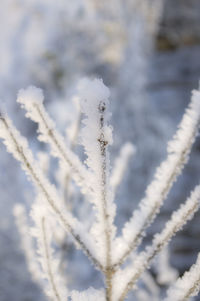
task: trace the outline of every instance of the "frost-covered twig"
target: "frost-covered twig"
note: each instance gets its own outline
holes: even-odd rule
[[[22,247],[25,254],[26,261],[30,272],[34,281],[35,281],[39,284],[41,284],[41,273],[38,265],[36,260],[36,255],[33,244],[32,238],[30,234],[30,227],[29,227],[27,218],[24,206],[20,204],[16,204],[14,208],[14,212],[15,220],[18,230],[20,234],[20,238]]]
[[[3,117],[1,114],[0,125],[0,136],[6,146],[8,151],[20,162],[22,167],[31,179],[35,186],[38,192],[45,200],[47,205],[54,213],[63,227],[71,234],[77,243],[84,251],[87,255],[93,262],[98,267],[103,268],[98,260],[94,250],[94,244],[91,239],[84,230],[82,224],[76,219],[72,216],[70,212],[63,213],[62,207],[55,188],[47,179],[39,168],[37,163],[34,159],[31,151],[25,138],[20,135],[20,134],[13,125],[11,121],[5,113]]]
[[[54,300],[59,301],[63,301],[67,300],[68,292],[66,286],[63,281],[63,280],[59,275],[58,271],[59,261],[55,259],[55,255],[53,254],[53,250],[51,246],[51,235],[52,231],[50,227],[49,227],[47,215],[49,213],[38,203],[36,203],[33,208],[32,213],[32,217],[35,223],[35,227],[32,231],[33,235],[37,238],[37,242],[38,250],[39,260],[42,270],[44,279],[48,280],[48,285],[45,291],[48,296]]]
[[[81,112],[79,100],[75,97],[72,99],[76,108],[76,117],[72,124],[67,128],[66,133],[69,140],[70,145],[70,149],[73,151],[77,143],[80,132],[81,122]]]
[[[86,163],[93,174],[93,184],[94,192],[93,196],[95,201],[97,222],[93,226],[92,230],[95,235],[97,243],[99,246],[99,252],[102,252],[102,259],[104,260],[106,284],[107,288],[106,293],[106,300],[112,300],[112,276],[113,272],[112,267],[112,241],[115,235],[114,219],[115,213],[115,206],[113,202],[113,198],[109,186],[109,176],[110,166],[109,157],[107,149],[112,142],[112,130],[108,123],[110,113],[108,110],[109,100],[108,102],[109,92],[108,88],[104,86],[103,82],[99,80],[90,81],[85,79],[79,83],[78,90],[80,96],[81,110],[87,116],[84,120],[84,127],[82,130],[82,141],[87,157]]]
[[[44,97],[41,89],[31,86],[25,90],[20,90],[18,96],[17,100],[21,105],[27,112],[25,116],[31,119],[38,124],[39,140],[49,144],[51,146],[52,154],[57,157],[61,160],[61,164],[67,165],[67,169],[69,166],[74,175],[73,179],[74,178],[79,186],[83,189],[83,191],[89,190],[90,192],[91,189],[89,172],[81,162],[77,156],[71,150],[66,144],[63,137],[61,135],[56,129],[54,122],[45,110],[43,104]]]
[[[184,205],[183,203],[178,210],[173,213],[171,219],[166,223],[165,227],[161,233],[155,235],[151,246],[148,246],[145,251],[140,253],[128,267],[121,271],[116,276],[116,281],[121,284],[120,290],[120,294],[119,301],[123,301],[125,297],[129,291],[133,287],[140,277],[144,271],[149,265],[152,259],[166,246],[169,241],[176,233],[178,231],[182,228],[185,223],[193,217],[194,213],[198,210],[200,203],[200,185],[193,190],[190,196],[186,201]]]
[[[145,286],[147,293],[148,291],[146,299],[143,299],[143,301],[147,301],[149,300],[149,296],[154,301],[159,301],[160,289],[157,285],[156,282],[151,274],[147,271],[145,271],[141,277],[142,282]],[[145,290],[136,290],[135,293],[138,296],[137,292],[143,291]],[[140,301],[139,299],[138,301]],[[150,293],[150,296],[149,295]]]
[[[173,300],[174,301],[185,301],[189,299],[191,297],[197,296],[199,292],[200,288],[200,254],[199,252],[196,263],[191,267],[189,271],[185,272],[183,276],[179,278],[178,279],[173,286],[169,288],[166,299],[163,300],[165,301],[169,301]]]
[[[161,285],[169,285],[175,281],[177,279],[178,275],[178,271],[169,264],[169,248],[167,245],[163,250],[158,256],[156,261],[154,267],[157,273],[157,278],[156,276],[157,282]]]
[[[68,206],[70,206],[70,202],[72,201],[72,197],[74,190],[71,184],[72,177],[69,166],[68,170],[66,165],[64,170],[63,165],[61,161],[60,160],[59,168],[57,172],[57,180],[59,177],[59,185],[61,186],[62,192],[65,202],[67,202]],[[71,151],[75,151],[74,150],[78,142],[78,140],[80,132],[81,122],[81,113],[79,100],[75,97],[73,99],[74,104],[76,108],[76,117],[70,125],[66,130],[66,136],[68,137],[69,141],[69,147]],[[89,190],[92,190],[92,187],[89,187]]]
[[[168,145],[168,157],[160,166],[157,170],[153,181],[147,189],[145,198],[140,202],[139,207],[133,214],[129,222],[126,223],[123,229],[122,236],[116,240],[116,248],[120,245],[120,252],[118,252],[115,261],[117,265],[123,263],[129,255],[140,243],[146,229],[152,222],[159,211],[166,197],[177,177],[181,172],[188,159],[191,148],[199,131],[200,119],[200,91],[194,90],[192,97],[191,102],[183,117],[183,118],[173,139]]]
[[[115,160],[112,172],[110,179],[110,184],[113,190],[114,196],[116,193],[116,191],[122,180],[127,168],[130,158],[135,154],[136,150],[133,144],[129,142],[128,142],[122,146],[119,156]]]

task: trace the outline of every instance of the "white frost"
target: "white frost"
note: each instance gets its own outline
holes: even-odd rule
[[[117,290],[118,293],[116,298],[122,295],[132,287],[134,287],[136,283],[141,276],[143,272],[147,269],[151,261],[167,244],[170,240],[193,216],[195,212],[199,209],[200,201],[200,185],[195,187],[195,188],[184,204],[182,204],[178,210],[173,213],[170,220],[166,224],[163,230],[159,233],[154,235],[153,241],[151,246],[147,246],[145,250],[138,254],[128,266],[123,270],[121,270],[116,274],[115,279]],[[121,284],[117,286],[117,283]]]
[[[48,280],[47,285],[45,289],[47,296],[57,301],[63,301],[67,300],[68,292],[64,279],[60,276],[59,269],[59,265],[60,265],[59,261],[56,257],[55,253],[52,247],[52,236],[51,221],[51,217],[45,207],[38,202],[37,200],[32,209],[32,213],[31,214],[35,224],[35,228],[32,229],[32,234],[36,237],[37,241],[38,252],[38,259],[41,266],[42,274],[44,279]]]
[[[44,200],[45,204],[50,212],[53,212],[58,220],[65,230],[69,232],[77,242],[78,246],[82,248],[91,259],[97,264],[96,257],[95,246],[93,241],[86,231],[81,223],[68,211],[64,210],[62,203],[59,198],[57,191],[54,185],[49,182],[49,181],[33,157],[32,153],[29,147],[27,141],[18,131],[13,125],[11,121],[8,117],[9,116],[5,116],[0,119],[0,136],[3,140],[3,142],[6,146],[8,151],[20,162],[23,169],[34,184],[37,191],[38,197]]]
[[[122,236],[116,240],[116,247],[119,246],[119,251],[116,255],[116,261],[123,260],[127,257],[125,254],[129,254],[131,250],[137,247],[141,240],[144,234],[146,229],[152,222],[159,211],[162,205],[178,175],[180,174],[185,164],[187,163],[191,149],[199,130],[200,120],[200,91],[195,90],[193,92],[191,101],[188,108],[185,113],[179,126],[177,132],[172,140],[168,145],[168,157],[160,166],[157,170],[153,181],[147,188],[146,195],[139,204],[139,208],[133,212],[131,219],[125,225],[122,232]]]
[[[109,102],[108,98],[110,93],[107,87],[103,84],[102,80],[94,79],[95,80],[84,79],[79,82],[77,91],[82,113],[84,114],[83,124],[84,126],[81,131],[81,142],[87,156],[86,162],[91,172],[94,202],[96,209],[96,213],[97,223],[91,228],[91,233],[95,239],[98,246],[98,251],[104,261],[105,261],[108,253],[109,253],[108,248],[110,249],[112,240],[115,234],[115,228],[113,224],[115,213],[115,206],[113,202],[113,196],[109,184],[110,164],[108,147],[112,142],[112,129],[108,122],[110,118],[109,106]]]
[[[93,288],[90,288],[85,291],[82,292],[74,291],[71,292],[71,297],[72,301],[105,301],[105,294],[104,290],[97,290]]]
[[[88,172],[84,165],[81,162],[77,155],[71,151],[69,147],[66,145],[65,140],[62,136],[57,130],[54,121],[50,117],[46,111],[43,105],[43,98],[42,90],[32,86],[24,90],[20,90],[18,94],[17,102],[21,104],[22,108],[23,108],[27,111],[26,116],[38,124],[38,129],[39,135],[38,139],[43,142],[50,144],[52,155],[60,159],[61,163],[64,169],[65,166],[73,172],[75,182],[81,187],[83,192],[90,189],[90,181],[85,181],[85,176]]]
[[[136,150],[135,146],[132,143],[128,142],[122,146],[119,156],[116,159],[114,163],[114,165],[111,176],[110,180],[110,184],[112,187],[115,194],[117,188],[120,184],[122,180],[128,166],[129,161],[132,155],[133,156],[135,154]]]
[[[199,254],[196,263],[191,267],[189,271],[185,272],[183,276],[179,278],[178,279],[173,286],[169,288],[166,299],[163,300],[165,301],[172,301],[170,300],[177,301],[187,300],[191,297],[194,297],[198,295],[200,288],[200,252]]]

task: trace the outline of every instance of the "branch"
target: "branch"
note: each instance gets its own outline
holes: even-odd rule
[[[76,114],[74,119],[73,117],[73,121],[70,125],[66,130],[66,134],[69,139],[70,145],[70,149],[73,150],[76,146],[78,141],[79,133],[80,135],[81,119],[81,112],[79,100],[75,97],[73,97],[73,99],[74,105],[76,109]]]
[[[67,300],[68,292],[63,280],[59,275],[58,269],[59,263],[56,259],[53,251],[51,245],[51,230],[49,226],[46,209],[37,203],[33,207],[32,213],[32,217],[35,223],[35,227],[32,232],[37,239],[38,252],[39,258],[39,262],[40,262],[44,278],[48,280],[49,285],[46,289],[46,294],[50,297],[57,301],[62,301]]]
[[[58,181],[63,197],[64,202],[66,203],[66,200],[69,207],[73,202],[73,198],[77,195],[73,196],[74,193],[75,195],[74,187],[71,182],[73,176],[69,167],[67,170],[67,168],[63,169],[63,164],[59,164],[58,169],[56,173],[56,178]],[[68,137],[69,141],[69,147],[71,151],[74,151],[78,142],[78,138],[80,133],[81,119],[81,114],[80,105],[78,99],[74,97],[73,100],[74,103],[76,108],[76,115],[74,119],[73,117],[73,122],[67,127],[66,132],[66,136]],[[91,186],[90,189],[92,189]]]
[[[29,232],[30,231],[26,214],[24,206],[20,204],[16,204],[14,208],[14,212],[15,220],[18,230],[20,234],[20,240],[25,256],[28,267],[29,270],[34,281],[41,286],[41,281],[40,283],[41,278],[41,274],[40,269],[38,263],[34,260],[36,259],[36,255],[33,244],[33,240]]]
[[[80,247],[92,261],[96,266],[102,269],[101,264],[97,258],[98,254],[95,255],[94,244],[89,236],[86,231],[84,232],[83,225],[79,223],[79,221],[71,215],[71,213],[67,212],[63,214],[64,211],[61,205],[62,204],[59,199],[54,185],[50,184],[49,182],[40,169],[37,164],[33,157],[32,153],[25,138],[20,135],[20,134],[12,124],[11,120],[5,115],[0,117],[0,138],[2,138],[5,145],[6,145],[7,149],[21,164],[22,168],[31,179],[37,190],[40,197],[45,200],[45,202],[49,208],[55,215],[60,223],[66,231],[70,233]]]
[[[138,255],[128,267],[121,271],[116,276],[115,283],[123,280],[122,288],[118,287],[120,293],[119,301],[123,301],[128,292],[129,292],[136,283],[144,271],[149,265],[151,261],[167,244],[172,237],[192,218],[195,212],[199,209],[200,203],[200,185],[195,187],[195,188],[188,199],[187,199],[185,203],[181,205],[179,209],[173,213],[171,219],[166,223],[165,227],[161,233],[155,235],[151,246],[146,247],[146,250]]]
[[[49,144],[51,148],[52,155],[59,158],[61,161],[61,165],[67,166],[67,170],[70,167],[77,185],[81,187],[83,192],[91,191],[91,187],[89,179],[90,178],[88,170],[85,167],[81,162],[76,154],[73,153],[69,147],[68,148],[64,140],[64,139],[56,129],[55,123],[50,117],[46,111],[43,105],[43,101],[44,97],[41,89],[39,89],[31,86],[25,90],[20,90],[18,96],[17,102],[19,102],[23,108],[27,110],[26,116],[38,124],[38,131],[40,134],[38,138],[39,140]]]
[[[120,151],[120,153],[116,160],[115,159],[114,165],[111,176],[110,180],[110,184],[113,189],[113,192],[115,196],[116,194],[117,189],[121,182],[127,169],[130,158],[135,154],[136,150],[133,144],[129,142],[124,144]]]
[[[185,301],[189,299],[190,297],[194,297],[198,295],[200,288],[200,252],[199,254],[196,263],[191,267],[189,271],[185,272],[183,276],[177,279],[177,280],[174,285],[171,286],[167,292],[167,297],[163,300],[166,301],[172,301],[170,300],[177,301]]]
[[[115,248],[120,249],[120,251],[116,252],[115,263],[116,267],[122,264],[134,249],[140,244],[146,229],[153,221],[158,213],[171,188],[177,177],[181,172],[184,166],[188,160],[191,149],[199,130],[200,120],[200,91],[194,90],[191,102],[182,119],[177,132],[172,140],[168,145],[168,157],[160,166],[157,170],[153,181],[147,189],[145,198],[140,202],[139,207],[133,214],[130,220],[125,225],[122,232],[122,236],[117,239]]]
[[[111,267],[112,263],[112,242],[115,235],[115,228],[113,224],[115,213],[115,206],[113,202],[113,196],[109,188],[109,176],[110,164],[108,151],[108,147],[112,142],[112,130],[108,124],[109,116],[108,107],[109,103],[108,99],[109,95],[109,90],[104,85],[102,81],[98,80],[90,81],[86,79],[80,82],[78,89],[82,112],[87,116],[83,121],[85,126],[82,130],[82,141],[87,157],[86,163],[92,172],[93,184],[94,192],[93,196],[95,201],[96,211],[96,224],[92,226],[92,233],[96,240],[98,245],[98,252],[101,253],[102,258],[105,267],[104,271],[106,279],[106,284],[107,288],[106,293],[106,300],[112,300],[112,277],[113,271]]]
[[[157,276],[156,274],[156,279],[159,285],[171,285],[178,277],[178,271],[170,265],[169,253],[169,249],[167,245],[159,255],[154,265],[154,267],[156,270]]]

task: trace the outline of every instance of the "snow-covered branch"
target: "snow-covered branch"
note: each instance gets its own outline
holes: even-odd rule
[[[123,270],[117,273],[115,281],[121,285],[117,287],[121,291],[120,293],[119,301],[123,301],[129,290],[133,288],[133,287],[140,277],[141,275],[149,265],[151,261],[167,244],[172,237],[192,218],[195,212],[199,209],[200,203],[200,185],[193,190],[190,196],[186,201],[184,205],[183,203],[178,210],[173,213],[171,218],[166,224],[162,232],[155,235],[151,246],[148,246],[145,251],[141,252],[138,256],[136,256],[132,263],[128,267]]]
[[[157,275],[156,279],[159,284],[162,285],[169,285],[175,281],[177,279],[178,275],[178,271],[170,265],[169,252],[169,248],[167,245],[158,256],[156,260],[154,265],[154,269],[156,270]]]
[[[38,283],[39,284],[41,284],[41,272],[38,264],[36,260],[36,254],[33,243],[32,238],[30,234],[30,229],[27,218],[24,206],[20,204],[16,204],[14,208],[14,212],[15,220],[20,236],[21,243],[25,256],[28,268],[34,281]]]
[[[173,286],[169,288],[166,299],[163,300],[165,301],[172,301],[170,300],[177,301],[185,301],[189,299],[190,297],[194,297],[198,295],[200,288],[200,254],[199,252],[196,263],[191,267],[189,271],[185,272],[183,276],[179,278],[178,279]]]
[[[83,121],[84,125],[82,132],[82,143],[84,147],[87,158],[86,162],[93,175],[92,174],[93,180],[92,186],[94,190],[93,198],[94,198],[96,209],[96,215],[97,219],[96,223],[92,228],[92,234],[95,235],[96,240],[99,247],[99,252],[102,252],[102,259],[104,260],[106,284],[107,288],[106,294],[107,300],[111,300],[112,296],[112,273],[113,275],[112,266],[112,242],[115,235],[114,219],[115,213],[115,206],[113,202],[113,197],[109,185],[109,180],[110,164],[108,151],[108,147],[112,142],[112,129],[108,124],[110,114],[108,110],[109,103],[108,99],[109,95],[109,90],[103,83],[101,80],[95,80],[91,81],[86,78],[79,83],[78,90],[80,97],[81,110],[86,117]]]
[[[139,207],[133,214],[130,220],[125,225],[123,229],[123,235],[116,240],[116,244],[120,249],[115,259],[116,265],[122,264],[133,250],[139,245],[147,227],[151,224],[159,211],[171,188],[177,177],[181,172],[184,166],[188,160],[191,149],[199,130],[200,120],[200,91],[194,90],[190,104],[184,115],[177,132],[172,140],[168,145],[168,157],[160,166],[157,170],[153,182],[147,187],[145,198],[140,202]]]
[[[20,162],[23,169],[27,175],[31,179],[35,186],[39,195],[44,199],[46,204],[49,208],[54,213],[58,220],[61,224],[73,237],[77,243],[84,251],[87,255],[93,262],[96,266],[101,267],[101,265],[96,256],[94,248],[94,243],[83,228],[83,225],[75,218],[74,218],[70,212],[63,213],[62,203],[59,199],[54,185],[50,184],[48,180],[40,169],[37,163],[34,159],[31,151],[25,138],[21,136],[17,129],[13,125],[11,121],[5,113],[4,116],[1,116],[0,123],[0,136],[6,146],[8,151]]]
[[[38,124],[39,140],[49,144],[51,147],[52,155],[60,159],[63,166],[67,165],[67,170],[70,166],[70,169],[73,173],[77,184],[82,188],[84,192],[87,190],[91,191],[89,172],[81,162],[79,158],[71,151],[70,147],[68,147],[60,133],[57,130],[54,121],[50,117],[44,108],[43,103],[44,97],[41,89],[31,86],[25,90],[20,90],[18,94],[17,102],[27,111],[26,116],[31,119]],[[85,180],[87,177],[87,181]]]
[[[126,171],[129,163],[130,158],[135,154],[136,150],[133,144],[129,142],[127,142],[121,148],[119,156],[115,160],[112,172],[110,179],[110,184],[113,189],[114,196],[116,193],[116,191],[121,182]]]
[[[51,236],[52,231],[49,225],[49,221],[47,217],[49,213],[38,203],[36,203],[33,208],[32,213],[32,217],[35,223],[35,227],[32,231],[33,235],[36,237],[37,241],[39,261],[41,266],[44,279],[48,280],[48,285],[45,290],[47,296],[51,298],[56,301],[63,301],[67,300],[68,292],[63,280],[58,272],[59,261],[55,257],[51,244],[52,239]]]

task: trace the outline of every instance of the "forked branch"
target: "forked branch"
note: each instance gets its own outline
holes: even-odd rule
[[[123,235],[116,240],[116,248],[118,244],[122,246],[121,251],[115,259],[115,265],[117,266],[123,264],[132,251],[136,249],[144,236],[146,228],[152,223],[159,211],[171,188],[177,177],[181,172],[189,157],[192,146],[199,131],[200,121],[200,93],[194,90],[191,102],[183,117],[183,118],[174,137],[168,146],[168,157],[160,166],[157,170],[153,181],[147,189],[145,198],[140,202],[139,207],[133,214],[129,222],[126,223],[122,231]]]
[[[67,232],[71,234],[77,243],[81,248],[97,267],[102,268],[101,264],[97,258],[93,248],[94,245],[91,239],[87,234],[86,231],[80,230],[84,228],[83,227],[78,220],[71,215],[72,214],[66,211],[65,216],[61,207],[61,203],[57,195],[55,187],[51,184],[49,182],[42,172],[33,158],[31,151],[28,147],[26,139],[20,135],[18,131],[13,126],[9,118],[5,115],[6,116],[1,116],[0,123],[0,137],[3,138],[3,141],[6,146],[8,151],[21,163],[22,167],[31,179],[35,186],[39,194],[45,199],[46,203],[50,209],[54,213],[58,220]]]
[[[181,205],[179,209],[173,213],[171,218],[166,224],[162,232],[155,235],[151,246],[148,246],[145,251],[140,253],[127,268],[120,272],[116,276],[116,280],[119,284],[121,279],[127,279],[123,283],[124,288],[121,288],[121,292],[118,300],[123,301],[128,293],[134,286],[144,271],[149,265],[152,259],[166,246],[169,241],[183,226],[185,224],[192,218],[195,212],[199,209],[200,203],[200,185],[193,190],[190,196],[185,203]]]

